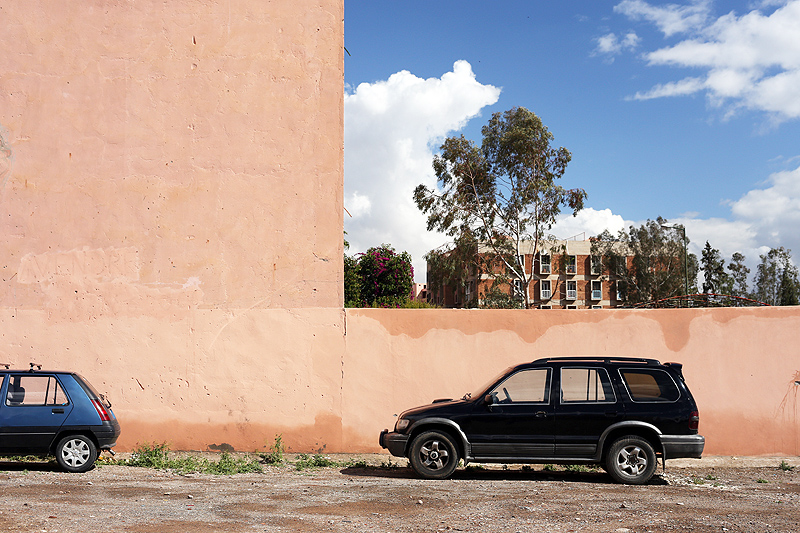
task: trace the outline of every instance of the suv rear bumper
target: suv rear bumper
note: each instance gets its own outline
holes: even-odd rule
[[[661,440],[663,447],[665,459],[686,458],[701,458],[704,447],[705,439],[702,435],[662,435]]]
[[[406,435],[394,432],[390,432],[386,429],[381,432],[379,440],[380,446],[389,450],[392,455],[398,457],[404,457],[407,443],[408,441],[408,436]]]

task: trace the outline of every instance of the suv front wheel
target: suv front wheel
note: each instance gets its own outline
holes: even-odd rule
[[[437,431],[428,431],[420,434],[413,439],[409,457],[410,463],[414,471],[423,478],[432,479],[445,479],[451,476],[457,466],[459,459],[456,447],[451,439],[447,434]]]
[[[605,469],[616,481],[627,484],[637,485],[646,483],[654,475],[657,465],[655,452],[651,444],[646,440],[637,436],[626,436],[615,441],[610,447],[606,456]]]

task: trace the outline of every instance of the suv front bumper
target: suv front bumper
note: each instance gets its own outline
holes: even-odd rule
[[[392,455],[398,457],[405,457],[405,451],[408,440],[408,436],[406,435],[394,432],[390,432],[385,428],[380,435],[379,442],[381,447],[389,450]]]
[[[662,435],[661,440],[663,447],[665,459],[686,458],[701,458],[704,449],[705,439],[702,435]]]

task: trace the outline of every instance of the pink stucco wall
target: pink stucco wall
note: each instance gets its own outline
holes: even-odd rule
[[[167,441],[176,449],[213,449],[226,443],[238,450],[264,449],[279,433],[292,451],[376,452],[378,431],[394,424],[393,414],[440,397],[461,397],[512,364],[554,355],[604,355],[643,356],[684,363],[684,373],[701,409],[701,431],[707,438],[706,454],[756,455],[771,454],[800,455],[800,427],[798,423],[800,307],[691,310],[591,311],[344,310],[335,308],[197,310],[178,321],[164,321],[148,317],[127,320],[105,317],[79,324],[51,320],[45,311],[1,311],[0,330],[6,359],[23,366],[32,358],[51,367],[78,369],[102,391],[108,393],[123,427],[119,450],[128,450],[139,442]]]
[[[698,403],[701,415],[701,433],[707,437],[706,454],[716,455],[800,454],[800,426],[798,422],[798,396],[800,392],[800,307],[734,309],[493,311],[489,310],[406,311],[347,310],[347,366],[351,380],[345,380],[344,407],[348,408],[346,422],[349,427],[377,429],[379,419],[388,428],[393,422],[390,416],[414,405],[427,403],[436,398],[458,397],[478,387],[510,365],[549,356],[611,355],[653,358],[684,363],[684,375]],[[369,434],[361,438],[370,445]]]
[[[321,307],[342,306],[343,68],[343,6],[341,0],[301,0],[265,2],[258,0],[143,0],[135,2],[28,0],[0,5],[0,228],[0,306],[17,309],[45,309],[53,320],[77,324],[108,315],[125,321],[144,317],[178,321],[194,309]]]

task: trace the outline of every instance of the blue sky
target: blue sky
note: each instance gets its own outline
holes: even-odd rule
[[[414,207],[411,193],[418,183],[435,184],[430,162],[445,136],[461,133],[480,143],[480,129],[493,113],[522,105],[539,115],[555,137],[554,144],[570,149],[573,157],[561,184],[587,190],[587,207],[577,218],[567,217],[551,230],[558,238],[592,236],[607,228],[615,231],[659,216],[684,224],[696,254],[707,240],[727,258],[736,250],[745,254],[752,268],[767,248],[785,246],[800,258],[800,104],[800,0],[677,0],[673,2],[634,0],[591,0],[411,1],[345,0],[345,117],[345,223],[352,254],[385,242],[412,254],[418,281],[424,281],[424,252],[446,241],[445,236],[425,232],[425,217]]]

